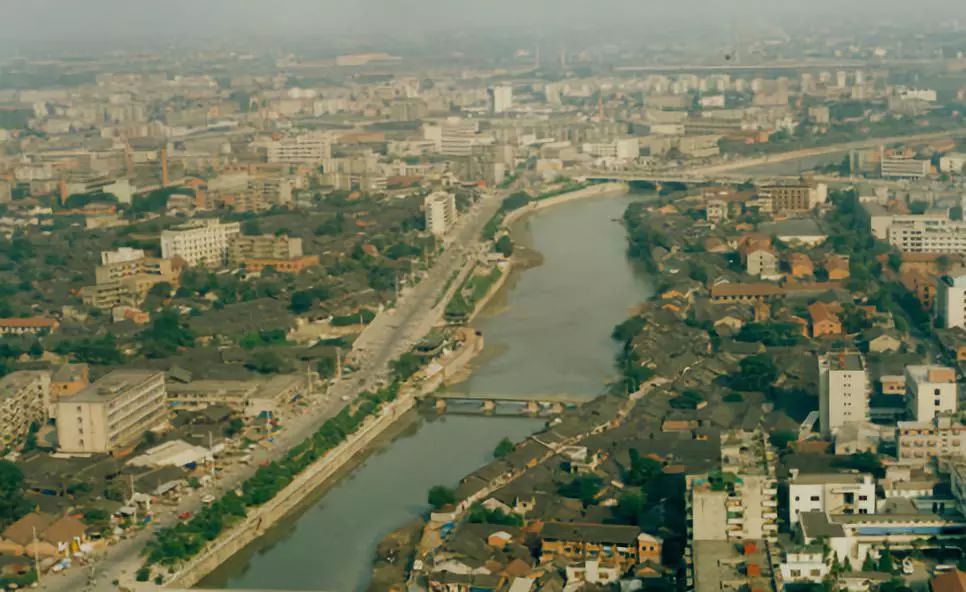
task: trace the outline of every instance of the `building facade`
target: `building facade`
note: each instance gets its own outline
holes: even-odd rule
[[[0,379],[0,433],[4,446],[8,447],[26,437],[32,423],[42,424],[48,418],[50,395],[50,373],[43,371],[15,371]]]
[[[57,401],[57,432],[60,451],[71,453],[108,453],[136,444],[145,432],[163,423],[167,417],[165,380],[163,372],[147,370],[115,370],[71,397]]]
[[[444,192],[433,192],[424,199],[426,230],[437,236],[444,236],[457,220],[457,213],[454,194]]]
[[[869,400],[870,388],[864,360],[858,352],[832,352],[818,357],[819,381],[819,406],[821,433],[827,437],[834,435],[844,424],[867,422],[869,417]]]
[[[789,520],[792,525],[797,524],[803,512],[819,511],[831,514],[874,514],[876,510],[875,480],[870,474],[799,474],[793,475],[789,482],[788,493]]]
[[[952,368],[934,365],[910,365],[905,368],[905,379],[908,395],[910,411],[917,422],[931,422],[938,416],[955,414],[958,406],[958,390],[956,380],[956,371]]]
[[[966,328],[966,274],[957,277],[943,276],[938,278],[934,311],[943,328],[949,329],[957,327]]]
[[[167,259],[179,257],[191,266],[203,265],[209,267],[216,267],[224,265],[227,261],[229,244],[232,238],[240,234],[240,224],[236,222],[222,223],[218,220],[208,220],[193,222],[163,231],[161,237],[162,258]]]

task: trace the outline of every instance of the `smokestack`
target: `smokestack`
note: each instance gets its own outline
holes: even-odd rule
[[[59,196],[59,200],[61,205],[65,204],[67,200],[68,196],[68,191],[66,181],[62,175],[58,182]]]
[[[163,146],[160,151],[161,169],[161,183],[162,187],[167,187],[169,184],[168,161],[167,160],[167,147]]]

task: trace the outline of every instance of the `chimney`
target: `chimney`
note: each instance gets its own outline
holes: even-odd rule
[[[63,176],[61,176],[58,182],[59,196],[59,200],[61,205],[65,204],[68,197],[68,191],[66,182]]]
[[[169,184],[168,161],[167,160],[167,149],[166,145],[161,148],[160,154],[161,166],[161,183],[162,187],[167,187]]]

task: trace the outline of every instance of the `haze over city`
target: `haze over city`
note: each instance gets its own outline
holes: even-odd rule
[[[72,592],[242,591],[419,592],[966,592],[966,416],[961,407],[966,345],[966,3],[961,1],[459,0],[167,0],[0,0],[0,346],[0,588]]]

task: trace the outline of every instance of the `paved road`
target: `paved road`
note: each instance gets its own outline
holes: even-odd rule
[[[443,251],[417,284],[403,291],[394,307],[377,316],[356,341],[352,355],[357,368],[355,372],[331,387],[325,395],[315,396],[310,405],[284,422],[285,429],[279,432],[272,447],[252,451],[252,462],[248,465],[234,463],[220,472],[214,485],[184,498],[177,508],[168,508],[159,514],[158,523],[163,526],[172,524],[181,512],[198,510],[201,505],[201,496],[210,493],[217,495],[236,487],[253,473],[259,464],[280,457],[284,452],[310,435],[327,419],[337,413],[345,404],[344,397],[353,398],[363,391],[375,387],[389,376],[389,363],[408,350],[438,322],[445,307],[445,300],[439,301],[438,296],[454,273],[463,269],[482,248],[479,239],[483,227],[497,210],[505,193],[487,195],[461,218],[451,234]],[[45,576],[40,589],[58,592],[97,591],[115,590],[114,580],[127,587],[133,586],[133,574],[141,565],[140,552],[154,535],[146,529],[131,538],[109,548],[100,556],[93,569],[76,567],[64,573]]]

